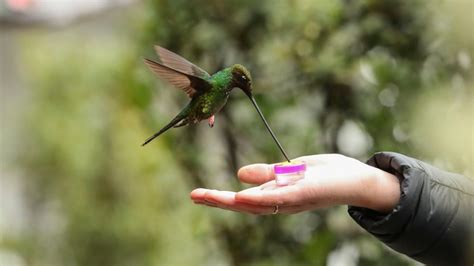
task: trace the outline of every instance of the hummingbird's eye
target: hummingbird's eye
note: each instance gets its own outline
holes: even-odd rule
[[[240,77],[244,80],[248,80],[247,79],[245,75],[243,75]]]

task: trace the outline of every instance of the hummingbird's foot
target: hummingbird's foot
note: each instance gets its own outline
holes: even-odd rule
[[[211,126],[211,129],[214,125],[215,120],[215,116],[213,115],[208,119],[208,124],[210,128]]]

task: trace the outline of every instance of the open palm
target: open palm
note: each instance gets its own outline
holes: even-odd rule
[[[191,192],[191,198],[195,203],[235,211],[256,214],[273,214],[277,205],[278,212],[290,214],[310,210],[345,204],[369,208],[383,212],[388,212],[395,206],[399,199],[400,195],[399,181],[396,177],[379,169],[370,166],[352,158],[336,154],[324,154],[301,157],[295,160],[307,162],[307,170],[304,178],[289,186],[277,186],[274,180],[273,165],[269,164],[256,164],[245,166],[239,170],[238,177],[242,182],[259,185],[238,192],[214,190],[201,188],[196,189]]]

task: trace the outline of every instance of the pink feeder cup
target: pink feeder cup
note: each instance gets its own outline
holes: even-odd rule
[[[298,180],[304,178],[306,169],[306,163],[301,161],[293,161],[289,162],[285,162],[274,165],[275,178],[277,186],[284,186],[294,184]]]

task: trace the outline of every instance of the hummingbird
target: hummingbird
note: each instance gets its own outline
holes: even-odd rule
[[[254,106],[270,134],[287,161],[290,162],[289,158],[264,117],[252,93],[252,78],[249,71],[242,65],[236,64],[221,70],[211,75],[204,70],[180,56],[158,45],[154,46],[158,58],[156,61],[145,58],[144,61],[151,71],[175,87],[185,92],[189,96],[190,101],[170,122],[144,142],[142,146],[147,144],[171,128],[175,128],[197,123],[203,120],[207,120],[210,127],[213,128],[215,121],[215,114],[219,112],[225,105],[233,88],[239,88],[246,94]]]

